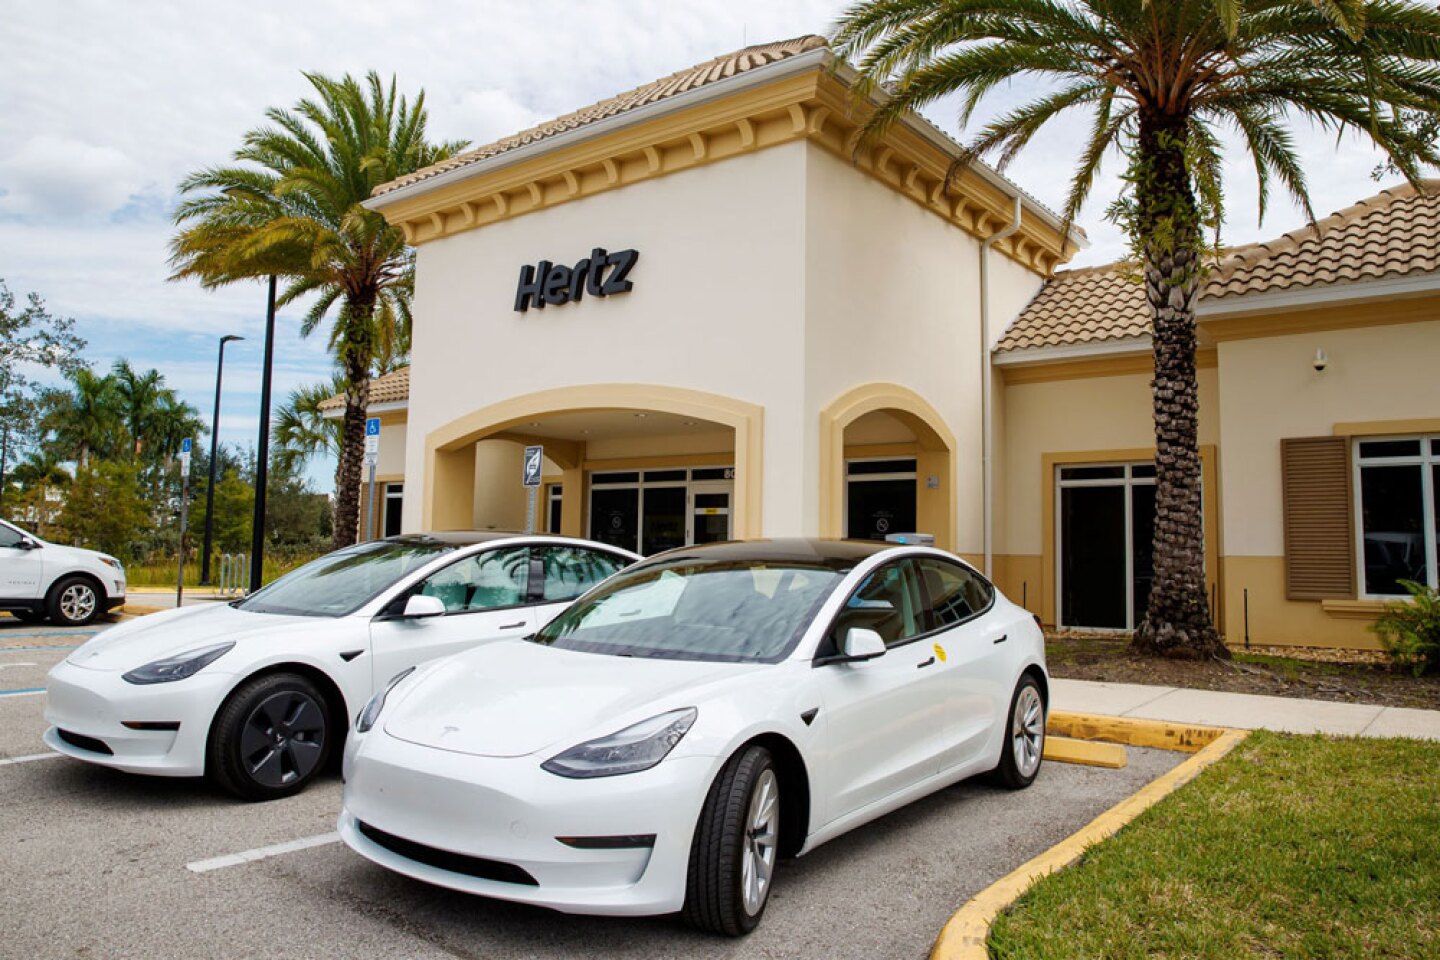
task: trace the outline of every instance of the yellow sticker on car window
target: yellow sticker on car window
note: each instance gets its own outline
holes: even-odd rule
[[[940,659],[941,663],[947,660],[946,650],[938,643],[933,645],[934,654]]]

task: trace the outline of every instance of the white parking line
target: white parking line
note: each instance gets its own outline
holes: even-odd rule
[[[0,664],[0,671],[8,668],[23,667],[30,667],[37,666],[37,664],[33,662],[18,662],[12,663]]]
[[[38,754],[0,759],[0,766],[7,765],[17,764],[60,757],[63,755],[55,751]]]
[[[193,873],[202,873],[264,859],[296,851],[338,842],[341,836],[335,832],[323,834],[190,863],[185,867]]]

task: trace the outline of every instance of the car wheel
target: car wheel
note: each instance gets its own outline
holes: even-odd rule
[[[84,577],[73,576],[64,578],[54,585],[47,598],[47,609],[50,619],[57,624],[68,626],[86,625],[95,619],[102,607],[100,592],[94,582]]]
[[[310,680],[296,674],[273,674],[247,680],[224,701],[212,725],[207,754],[207,775],[222,789],[251,802],[276,799],[300,792],[327,763],[330,745],[330,719],[325,698]]]
[[[993,772],[994,779],[1003,786],[1012,789],[1025,789],[1036,779],[1042,762],[1045,739],[1046,705],[1037,680],[1030,674],[1025,674],[1018,683],[1011,702],[1000,762]]]
[[[687,921],[698,928],[730,936],[741,936],[754,930],[761,920],[769,895],[778,854],[780,815],[779,782],[769,750],[753,745],[730,759],[711,786],[701,812],[692,844],[683,912]]]

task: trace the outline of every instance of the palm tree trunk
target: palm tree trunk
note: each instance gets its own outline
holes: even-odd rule
[[[374,308],[374,297],[367,300],[357,300],[347,304],[342,319],[344,335],[338,346],[347,377],[345,396],[346,405],[343,421],[337,477],[333,540],[335,550],[357,542],[366,421],[373,355],[370,316]]]
[[[1181,658],[1228,658],[1229,653],[1211,621],[1205,582],[1200,460],[1198,444],[1198,402],[1195,301],[1201,277],[1201,230],[1186,159],[1186,118],[1142,113],[1137,168],[1138,231],[1143,251],[1144,287],[1153,318],[1154,381],[1152,385],[1157,477],[1153,553],[1154,577],[1146,615],[1138,627],[1132,645],[1145,652]]]

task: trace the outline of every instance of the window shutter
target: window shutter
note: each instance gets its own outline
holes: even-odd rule
[[[1287,599],[1306,600],[1354,597],[1355,589],[1353,518],[1348,437],[1285,438],[1281,441],[1285,565]]]

